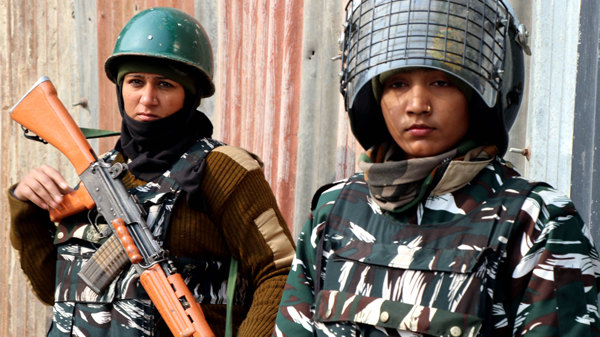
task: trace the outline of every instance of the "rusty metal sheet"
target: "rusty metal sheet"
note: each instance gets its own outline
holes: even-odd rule
[[[2,161],[0,188],[3,194],[30,170],[44,163],[59,168],[70,182],[74,183],[77,178],[71,166],[62,154],[48,145],[26,140],[18,126],[9,118],[9,110],[40,76],[47,75],[53,81],[60,97],[76,120],[83,126],[92,126],[98,119],[97,113],[78,107],[71,107],[83,97],[88,97],[92,106],[97,93],[96,68],[84,63],[96,56],[95,31],[95,4],[80,2],[76,4],[69,0],[19,1],[1,1],[0,10],[0,99],[2,106],[0,122],[0,154],[6,159]],[[7,200],[4,196],[0,202],[2,218],[0,241],[0,258],[3,262],[0,267],[0,336],[44,336],[50,323],[51,308],[45,306],[35,298],[25,281],[16,254],[12,249],[8,235],[9,216]]]
[[[303,0],[270,0],[246,1],[226,0],[217,2],[218,26],[218,44],[215,58],[217,63],[215,108],[212,117],[216,127],[215,137],[221,139],[230,144],[243,147],[259,155],[265,163],[265,175],[274,192],[283,214],[291,227],[293,218],[296,184],[296,175],[298,136],[297,130],[299,122],[302,52]]]
[[[20,129],[9,119],[8,110],[41,75],[48,75],[56,85],[60,97],[80,125],[120,131],[121,118],[118,112],[114,85],[106,78],[103,66],[123,25],[137,12],[153,6],[169,6],[182,9],[198,18],[208,33],[214,47],[216,95],[203,101],[201,107],[215,124],[215,137],[233,145],[243,147],[259,155],[265,163],[265,174],[275,194],[288,225],[296,234],[305,221],[312,193],[322,184],[351,175],[356,169],[355,159],[362,150],[351,135],[341,96],[338,91],[340,64],[330,59],[339,53],[337,41],[340,34],[346,1],[296,0],[109,0],[84,1],[62,0],[0,0],[0,102],[2,109],[0,120],[0,154],[2,158],[0,187],[2,194],[31,169],[45,163],[59,168],[73,184],[77,179],[68,161],[51,147],[25,140]],[[0,336],[44,336],[49,323],[51,310],[40,303],[27,287],[8,237],[9,214],[6,198],[1,198],[0,260],[5,261],[0,267]],[[116,138],[91,143],[100,153],[112,149]],[[83,98],[89,103],[86,108],[72,106]]]
[[[68,0],[38,1],[23,1],[11,0],[2,2],[0,9],[0,69],[2,113],[0,133],[2,155],[11,159],[2,163],[2,179],[0,188],[4,191],[33,168],[45,163],[58,168],[73,185],[78,180],[73,170],[63,155],[49,146],[25,140],[17,126],[9,119],[8,110],[41,75],[49,76],[57,88],[59,95],[80,126],[119,130],[120,122],[115,100],[114,85],[106,79],[103,68],[104,60],[109,56],[120,29],[131,16],[148,7],[165,5],[180,8],[193,15],[195,10],[193,1],[122,1],[72,2]],[[200,1],[204,20],[210,22],[209,32],[217,50],[226,51],[216,56],[218,96],[203,103],[216,126],[215,137],[258,153],[266,163],[266,173],[290,224],[293,215],[296,180],[297,129],[299,121],[302,36],[302,0],[247,2]],[[6,262],[0,272],[0,336],[43,336],[49,326],[51,309],[44,306],[28,290],[8,238],[8,205],[3,197],[0,206],[3,218],[0,255]],[[98,152],[104,152],[114,145],[115,138],[93,143]],[[89,103],[86,108],[72,106],[83,99]],[[238,98],[244,109],[237,108]]]
[[[341,60],[331,60],[341,53],[338,41],[344,19],[344,3],[339,1],[304,0],[304,28],[302,58],[302,77],[300,114],[298,154],[297,173],[297,182],[294,224],[295,235],[299,232],[307,217],[312,196],[319,186],[350,175],[354,172],[354,139],[348,128],[347,116],[339,90],[339,74],[341,70]]]
[[[98,0],[98,42],[99,94],[100,128],[119,131],[121,119],[118,113],[113,84],[104,76],[103,63],[110,55],[120,29],[130,17],[139,11],[154,5],[168,5],[182,9],[193,15],[197,5],[196,16],[204,25],[212,40],[215,57],[215,69],[216,95],[202,104],[202,108],[215,124],[215,137],[232,145],[241,146],[258,154],[265,163],[265,174],[280,204],[281,209],[291,228],[293,216],[296,184],[297,130],[299,121],[301,65],[303,0],[255,1],[196,1],[196,5],[190,1],[118,1]],[[115,138],[100,140],[100,153],[114,147]]]

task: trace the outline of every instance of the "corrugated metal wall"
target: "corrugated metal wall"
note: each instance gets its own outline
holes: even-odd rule
[[[95,8],[78,1],[76,10],[74,1],[56,0],[38,1],[30,0],[0,1],[0,100],[2,108],[0,123],[1,153],[2,157],[0,189],[4,195],[9,186],[23,176],[31,169],[44,163],[61,168],[68,180],[75,183],[76,176],[64,156],[50,146],[25,140],[20,129],[10,120],[8,111],[39,77],[46,75],[53,79],[61,98],[78,123],[90,126],[97,125],[97,90],[97,76],[88,76],[96,66],[88,61],[96,58]],[[43,336],[48,326],[50,310],[35,299],[25,283],[16,256],[9,243],[8,232],[9,217],[6,200],[3,195],[0,204],[2,218],[0,243],[0,336]],[[88,97],[90,110],[71,107],[82,97]]]
[[[29,171],[43,163],[58,167],[73,184],[77,178],[66,159],[51,147],[25,140],[19,128],[9,119],[8,110],[41,75],[48,75],[56,85],[60,97],[81,126],[120,130],[120,120],[114,96],[114,86],[104,77],[103,62],[110,54],[120,29],[131,16],[147,7],[165,5],[183,9],[200,20],[211,38],[216,62],[216,95],[204,101],[201,106],[216,126],[214,137],[257,153],[265,163],[265,173],[290,227],[297,233],[305,221],[312,193],[322,184],[348,176],[355,171],[355,155],[361,151],[350,132],[341,97],[338,92],[340,63],[330,59],[340,53],[338,43],[343,21],[345,1],[301,0],[116,0],[77,1],[73,0],[0,0],[0,102],[2,109],[0,124],[0,154],[4,160],[1,165],[0,194]],[[0,237],[0,294],[0,336],[43,336],[49,323],[50,309],[40,304],[27,288],[8,238],[9,215],[5,198],[0,198],[2,219]],[[112,148],[116,138],[92,143],[99,153]],[[88,108],[71,107],[82,98],[88,101]],[[525,128],[520,128],[516,139],[525,139]],[[529,99],[530,106],[538,101]],[[531,142],[531,147],[542,146]],[[542,50],[546,46],[534,45]]]
[[[600,154],[597,150],[600,145],[600,91],[598,91],[598,84],[600,80],[600,21],[600,2],[585,1],[581,3],[579,9],[580,15],[577,50],[576,86],[575,93],[573,130],[578,130],[573,133],[573,153],[571,163],[571,196],[583,220],[591,225],[591,232],[597,246],[600,241],[600,172]]]
[[[100,70],[100,128],[119,130],[121,119],[118,113],[113,86],[103,74],[103,63],[110,54],[120,30],[130,17],[149,6],[169,6],[179,8],[196,15],[205,26],[213,42],[216,66],[215,78],[216,94],[209,103],[202,106],[215,125],[215,137],[229,144],[243,147],[259,155],[265,161],[265,174],[279,202],[284,216],[291,220],[293,216],[296,185],[296,174],[298,138],[297,131],[299,122],[301,71],[303,0],[223,1],[195,1],[178,0],[164,1],[120,1],[98,0],[98,66]],[[115,138],[100,141],[100,152],[112,149]]]
[[[348,129],[348,119],[344,109],[343,100],[339,92],[341,60],[331,60],[341,53],[338,41],[341,35],[341,30],[344,19],[344,4],[340,1],[305,0],[305,23],[303,39],[302,62],[302,81],[300,113],[298,157],[297,173],[297,186],[294,222],[296,235],[301,228],[302,224],[306,221],[312,196],[319,186],[351,175],[355,170],[355,151],[360,147]]]
[[[578,58],[580,3],[573,1],[550,0],[536,3],[532,38],[530,43],[532,50],[538,50],[531,56],[531,70],[529,75],[536,80],[530,82],[528,137],[528,145],[537,151],[532,151],[530,169],[525,173],[533,179],[545,181],[567,194],[571,191],[571,164],[573,152],[573,132]],[[546,42],[553,41],[552,45]]]
[[[228,0],[218,2],[217,9],[218,16],[217,83],[216,109],[212,117],[217,123],[219,132],[215,136],[230,144],[243,147],[259,155],[265,163],[265,174],[277,198],[282,212],[288,221],[292,219],[296,185],[296,170],[300,100],[299,96],[301,75],[302,29],[303,0],[240,1]]]

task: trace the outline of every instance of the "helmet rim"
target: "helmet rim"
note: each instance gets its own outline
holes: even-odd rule
[[[130,57],[151,58],[167,60],[183,64],[191,68],[204,78],[204,83],[202,92],[200,93],[202,98],[211,97],[215,92],[215,86],[209,74],[205,70],[186,60],[176,57],[167,57],[158,54],[154,55],[150,53],[145,53],[121,52],[123,53],[114,54],[107,58],[105,62],[105,71],[108,79],[112,82],[116,84],[117,67],[119,60],[125,57]]]

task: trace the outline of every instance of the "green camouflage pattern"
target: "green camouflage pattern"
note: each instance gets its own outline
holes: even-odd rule
[[[321,194],[298,240],[297,251],[285,288],[273,336],[584,336],[600,336],[600,319],[597,302],[597,284],[600,274],[600,261],[589,232],[569,199],[547,185],[533,183],[521,178],[511,166],[497,157],[469,184],[460,190],[440,196],[431,197],[413,209],[400,213],[383,212],[372,200],[362,174],[333,184]]]
[[[107,224],[96,223],[95,211],[81,213],[65,219],[59,224],[55,241],[58,250],[55,301],[53,320],[48,336],[153,336],[158,332],[156,324],[160,316],[139,282],[137,273],[131,265],[123,270],[109,285],[102,295],[98,295],[87,286],[78,276],[80,270],[104,241],[110,232]],[[180,159],[173,167],[156,180],[145,185],[129,190],[131,194],[137,195],[148,212],[147,223],[151,231],[162,244],[174,205],[181,191],[177,180],[180,173],[187,168],[199,162],[215,147],[224,145],[221,141],[210,139],[203,139],[196,142]],[[227,304],[227,285],[229,262],[171,257],[198,303]],[[253,300],[246,294],[249,282],[238,275],[234,300],[234,305],[248,305]],[[106,162],[113,163],[117,152],[111,151],[102,157]]]
[[[377,331],[383,328],[394,330],[399,328],[403,330],[414,331],[425,331],[434,336],[475,336],[481,325],[481,319],[477,317],[418,305],[411,305],[406,303],[333,290],[323,290],[318,294],[315,317],[318,317],[318,323],[335,323],[335,327],[329,329],[329,334],[333,333],[339,336],[347,335],[354,330],[339,325],[339,322],[352,322],[362,324],[360,331],[363,335],[378,335]],[[327,329],[326,325],[321,328]]]
[[[155,325],[154,321],[158,314],[155,309],[150,300],[120,300],[110,304],[96,304],[65,302],[57,302],[54,307],[53,311],[55,320],[47,336],[107,336],[107,332],[111,332],[110,336],[154,336],[153,330]]]
[[[326,320],[318,313],[331,311],[333,306],[340,303],[339,299],[334,301],[330,297],[324,310],[317,305],[315,320],[321,322],[344,322],[365,323],[380,326],[380,311],[394,303],[403,304],[392,311],[401,324],[390,327],[435,336],[449,335],[453,328],[457,336],[476,335],[481,329],[483,317],[491,308],[491,303],[485,295],[494,289],[498,263],[505,250],[506,244],[521,205],[533,187],[524,180],[516,178],[510,180],[484,204],[458,220],[434,225],[425,224],[417,225],[391,223],[389,218],[372,211],[367,186],[361,176],[350,180],[342,190],[331,212],[323,234],[323,250],[330,257],[326,259],[327,271],[323,287],[317,298],[318,304],[325,292],[334,290],[366,296],[354,310],[343,302],[347,309],[340,318],[332,314]],[[340,327],[328,327],[330,332],[340,330]],[[391,323],[388,316],[384,326]]]

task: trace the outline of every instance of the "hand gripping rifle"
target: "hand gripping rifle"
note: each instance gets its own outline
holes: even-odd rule
[[[65,195],[60,209],[49,209],[51,221],[59,221],[66,217],[95,207],[111,226],[113,233],[117,236],[138,274],[142,285],[172,332],[176,336],[210,337],[214,335],[205,319],[204,314],[172,262],[167,257],[165,252],[154,238],[144,220],[145,211],[137,198],[129,194],[119,177],[126,169],[125,165],[118,163],[112,166],[97,157],[87,140],[57,96],[56,90],[49,78],[44,76],[38,80],[25,96],[10,110],[10,116],[24,128],[28,138],[42,139],[51,144],[68,157],[82,181],[76,191]],[[27,135],[28,130],[32,131],[37,137]]]

